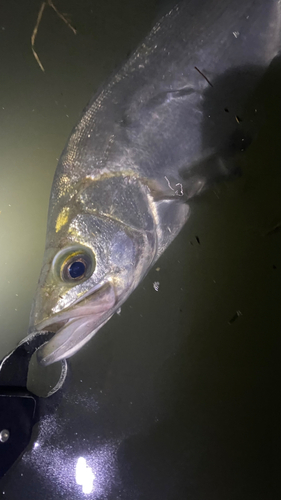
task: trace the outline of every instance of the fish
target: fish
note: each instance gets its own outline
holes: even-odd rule
[[[281,3],[277,0],[191,0],[178,3],[164,15],[124,64],[93,96],[71,134],[59,160],[50,195],[45,252],[40,276],[31,311],[29,334],[46,330],[54,333],[53,337],[37,350],[40,364],[48,365],[73,355],[94,336],[128,298],[192,215],[192,200],[214,184],[240,175],[239,158],[256,137],[258,117],[255,98],[271,65],[280,52]]]

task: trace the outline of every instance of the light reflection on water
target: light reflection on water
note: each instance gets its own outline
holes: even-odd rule
[[[85,495],[91,494],[90,498],[99,498],[105,495],[109,495],[118,480],[118,469],[116,455],[120,442],[109,441],[94,445],[84,434],[73,421],[63,420],[54,416],[47,416],[41,422],[37,439],[30,450],[25,453],[22,459],[27,471],[31,470],[39,485],[41,480],[47,483],[54,493],[55,498],[81,498]],[[66,428],[71,429],[72,438],[67,443],[64,439]],[[79,451],[75,452],[75,447],[81,449],[81,443],[86,452],[78,456]],[[70,414],[75,414],[75,408],[69,408]]]
[[[77,485],[81,485],[83,493],[88,494],[92,492],[93,490],[93,482],[95,478],[95,474],[92,471],[91,467],[88,466],[84,457],[79,457],[77,461],[75,472],[75,477]]]

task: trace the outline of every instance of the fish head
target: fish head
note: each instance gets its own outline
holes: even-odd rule
[[[77,206],[72,202],[69,207],[65,206],[55,212],[60,214],[49,218],[46,246],[41,273],[31,312],[30,323],[30,332],[46,330],[56,333],[52,339],[38,350],[38,358],[42,365],[48,365],[61,359],[70,357],[87,342],[116,311],[138,284],[150,266],[155,250],[156,242],[150,232],[141,231],[127,225],[113,217],[96,213],[84,213],[76,210]],[[65,214],[60,219],[63,223],[58,223],[61,213]]]

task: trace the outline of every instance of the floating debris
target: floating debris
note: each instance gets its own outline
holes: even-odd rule
[[[194,68],[207,82],[212,88],[213,86],[213,85],[207,77],[195,66]]]
[[[181,183],[177,183],[176,185],[177,186],[175,187],[180,186],[180,189],[174,192],[179,196],[183,196],[184,192],[183,191],[183,187]]]
[[[184,192],[183,191],[183,185],[180,183],[175,184],[176,187],[180,186],[179,187],[179,189],[174,189],[171,184],[170,180],[166,177],[168,176],[164,176],[164,177],[167,182],[168,186],[175,194],[175,195],[179,196],[183,196]]]
[[[276,224],[263,235],[266,236],[268,235],[277,233],[281,228],[281,223],[280,221]]]
[[[119,307],[116,312],[119,316],[121,313],[121,307]]]
[[[196,239],[199,245],[201,244],[200,241],[199,237],[197,236],[196,235]]]
[[[239,310],[237,310],[233,316],[228,322],[228,324],[232,324],[233,323],[241,316],[242,316],[242,312]]]
[[[46,3],[44,1],[41,5],[37,18],[36,24],[33,31],[31,38],[31,46],[33,54],[38,64],[42,71],[45,71],[43,66],[34,48],[35,40],[38,30],[39,25],[41,20]]]
[[[71,25],[64,15],[59,12],[53,3],[52,0],[45,0],[47,1],[43,1],[39,10],[36,23],[32,33],[31,40],[31,48],[34,56],[41,70],[44,72],[45,70],[34,47],[37,34],[44,10],[46,6],[47,5],[53,9],[59,18],[63,19],[62,20],[73,32],[75,34],[77,33],[76,29]]]
[[[156,270],[158,273],[160,271],[160,267],[157,267]]]
[[[159,290],[160,282],[155,281],[153,284],[153,288],[156,289],[154,290],[158,292]]]

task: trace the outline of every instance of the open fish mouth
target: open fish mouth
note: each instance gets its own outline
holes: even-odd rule
[[[116,297],[113,285],[108,282],[90,295],[76,303],[72,306],[35,325],[37,331],[47,330],[56,332],[52,339],[40,347],[37,352],[38,361],[45,366],[49,365],[64,358],[70,357],[77,351],[108,321],[115,311],[118,306],[116,303]]]

